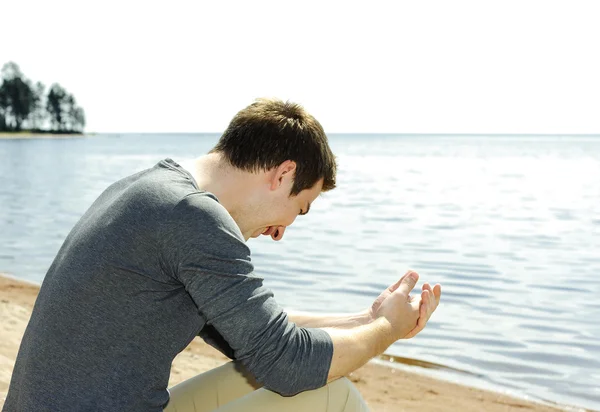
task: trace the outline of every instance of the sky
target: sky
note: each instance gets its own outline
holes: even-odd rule
[[[48,85],[56,81],[74,95],[87,114],[87,132],[222,132],[235,113],[258,97],[271,96],[300,103],[321,122],[327,133],[480,133],[600,134],[600,1],[505,0],[399,1],[186,1],[114,0],[94,1],[34,0],[0,0],[0,64],[14,60],[28,78]]]

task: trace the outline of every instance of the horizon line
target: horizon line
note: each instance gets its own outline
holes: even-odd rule
[[[487,132],[479,133],[434,133],[418,132],[414,133],[406,132],[329,132],[325,135],[367,135],[412,136],[556,136],[554,137],[563,136],[596,137],[600,137],[600,132],[596,133],[485,133]],[[108,135],[121,134],[134,134],[159,135],[166,134],[189,135],[199,134],[200,135],[219,135],[223,133],[211,131],[203,132],[174,132],[163,131],[159,132],[84,132],[83,135],[97,135],[104,134]]]

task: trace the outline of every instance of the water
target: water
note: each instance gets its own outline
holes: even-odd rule
[[[521,395],[600,410],[600,182],[600,136],[405,136],[333,135],[330,142],[339,159],[338,188],[316,200],[309,215],[299,217],[279,244],[264,238],[250,241],[257,270],[285,307],[330,312],[356,311],[368,307],[379,293],[411,267],[419,272],[423,280],[443,284],[442,304],[426,329],[414,339],[392,345],[388,353],[467,372],[472,378]],[[81,139],[49,140],[0,140],[0,270],[39,283],[70,228],[105,187],[122,177],[151,166],[166,156],[181,161],[205,152],[217,141],[218,135],[102,135]]]

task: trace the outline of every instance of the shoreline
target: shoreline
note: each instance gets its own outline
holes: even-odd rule
[[[391,356],[382,354],[382,357],[368,363],[349,376],[374,412],[411,411],[429,412],[454,410],[470,412],[489,411],[493,412],[520,411],[526,410],[535,412],[578,411],[585,411],[584,408],[547,404],[456,383],[395,367],[392,363],[382,360]],[[0,342],[0,410],[4,403],[18,348],[40,287],[33,282],[21,280],[13,276],[0,273],[0,331],[3,338]],[[203,342],[200,338],[195,338],[191,344],[176,357],[172,365],[169,387],[229,361],[225,356]]]
[[[38,139],[64,139],[79,138],[83,138],[89,135],[85,133],[53,133],[22,131],[24,132],[0,132],[0,140],[15,140]]]

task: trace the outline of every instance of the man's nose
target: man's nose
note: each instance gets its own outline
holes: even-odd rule
[[[286,228],[285,226],[278,226],[275,231],[271,234],[272,239],[276,241],[278,241],[282,239]]]

